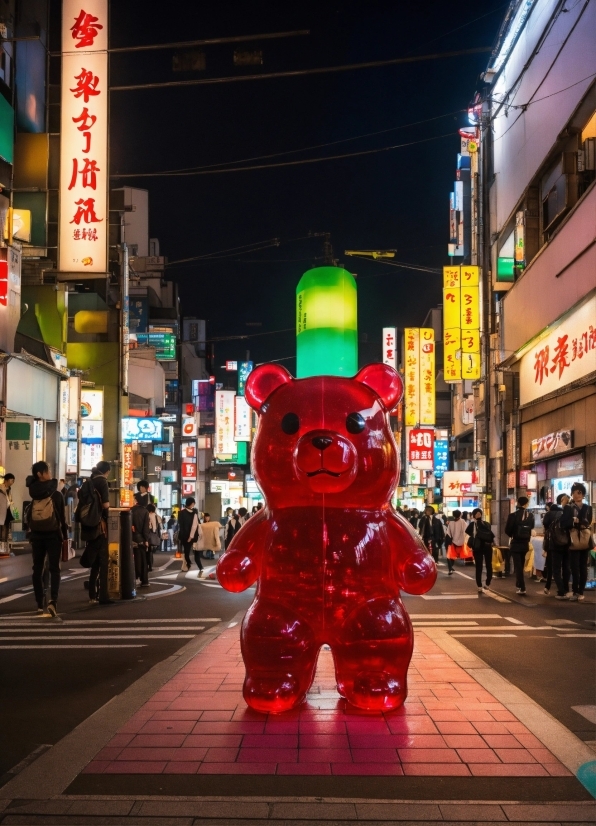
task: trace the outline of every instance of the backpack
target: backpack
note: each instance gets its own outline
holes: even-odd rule
[[[28,530],[32,532],[60,532],[60,526],[53,501],[52,496],[41,499],[34,499],[27,507],[25,520],[28,526]]]
[[[485,523],[482,523],[476,526],[473,542],[473,549],[479,551],[487,548],[491,549],[493,540],[493,531],[486,527]]]
[[[527,514],[523,510],[521,518],[517,523],[515,528],[514,537],[515,541],[524,542],[529,542],[531,538],[531,532],[532,530],[528,520],[526,518]]]
[[[560,525],[560,520],[563,514],[563,511],[555,513],[555,520],[549,525],[548,532],[548,550],[564,550],[568,548],[570,543],[569,532]]]
[[[102,508],[99,495],[90,478],[83,483],[79,492],[79,499],[75,515],[75,521],[85,527],[92,528],[98,527],[101,521]]]

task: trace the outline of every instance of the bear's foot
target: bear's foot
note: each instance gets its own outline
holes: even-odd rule
[[[350,685],[345,684],[337,686],[341,695],[351,704],[360,709],[372,711],[389,711],[399,708],[404,702],[407,696],[407,687],[406,680],[386,672],[368,672],[364,671],[357,674]]]
[[[297,679],[288,674],[272,676],[260,675],[247,676],[244,683],[243,694],[245,701],[250,708],[265,713],[282,713],[293,708],[304,700],[305,694]]]

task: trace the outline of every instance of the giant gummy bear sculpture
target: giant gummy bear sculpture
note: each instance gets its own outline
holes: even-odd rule
[[[314,677],[318,653],[324,643],[332,648],[339,693],[353,705],[367,710],[389,710],[401,706],[407,695],[407,673],[413,646],[412,626],[400,598],[400,590],[421,595],[432,587],[436,578],[435,563],[408,522],[392,509],[389,499],[398,479],[399,460],[387,417],[402,395],[402,382],[395,370],[383,364],[369,364],[353,378],[321,376],[296,380],[281,366],[270,364],[253,370],[246,387],[246,400],[260,415],[252,456],[254,475],[266,498],[266,507],[244,525],[216,566],[219,581],[228,591],[239,592],[258,582],[256,596],[242,623],[241,642],[246,672],[243,693],[249,707],[264,712],[282,713],[303,701]]]

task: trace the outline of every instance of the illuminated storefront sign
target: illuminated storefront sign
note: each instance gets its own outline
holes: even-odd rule
[[[151,441],[161,442],[163,437],[163,424],[160,419],[150,418],[136,418],[131,417],[122,419],[122,442],[144,441],[149,442]]]
[[[93,421],[103,421],[103,390],[81,390],[81,418]]]
[[[382,334],[383,336],[383,363],[397,370],[397,330],[393,327],[383,328]]]
[[[103,273],[107,271],[107,252],[109,223],[107,203],[108,71],[108,0],[76,0],[62,0],[62,64],[60,184],[59,253],[59,270],[65,272]]]
[[[559,323],[554,325],[549,332],[528,350],[520,361],[520,404],[524,405],[581,379],[596,370],[596,296],[593,297]]]
[[[461,497],[470,493],[472,486],[476,481],[476,474],[472,471],[446,471],[443,476],[443,495],[451,497]]]
[[[139,344],[156,348],[156,358],[159,360],[176,360],[176,335],[169,333],[136,333],[136,340]]]
[[[236,394],[232,391],[224,390],[216,390],[216,425],[215,456],[235,455],[237,451],[237,444],[234,438],[235,412],[235,398]]]
[[[245,386],[247,381],[250,374],[254,368],[254,362],[251,361],[239,362],[238,377],[238,395],[244,396],[245,392]]]
[[[196,480],[197,476],[197,467],[196,463],[190,462],[182,462],[181,473],[183,480]]]
[[[480,270],[478,266],[463,265],[459,267],[451,266],[443,268],[444,280],[443,292],[444,360],[444,377],[446,382],[479,379],[481,375],[480,338]]]
[[[435,478],[440,479],[448,469],[448,459],[449,455],[448,440],[444,439],[436,439],[434,445],[434,456],[433,471]]]
[[[414,468],[422,470],[432,470],[434,458],[434,430],[429,428],[413,428],[409,431],[408,442],[408,452],[410,465]]]
[[[540,461],[545,458],[554,456],[572,449],[573,447],[573,430],[562,430],[544,436],[531,441],[531,459],[534,461]]]
[[[235,397],[235,427],[234,436],[235,442],[249,442],[251,438],[251,409],[243,396],[239,395]]]
[[[195,416],[191,417],[183,417],[182,419],[181,434],[182,438],[196,438],[198,434],[197,420]]]
[[[430,328],[406,328],[404,339],[405,355],[405,426],[426,425],[433,425],[435,421],[435,351],[434,330]]]
[[[127,486],[133,484],[133,450],[131,444],[123,444],[123,483]]]

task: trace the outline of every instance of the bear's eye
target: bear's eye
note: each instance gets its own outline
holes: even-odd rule
[[[346,419],[346,428],[349,433],[354,434],[359,434],[364,430],[365,426],[365,421],[361,414],[357,412],[353,412],[348,415]]]
[[[284,433],[288,435],[292,435],[298,432],[300,425],[299,418],[297,414],[291,412],[286,414],[283,418],[281,423],[281,427]]]

